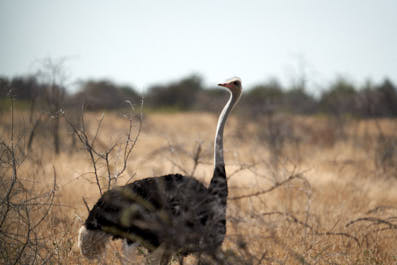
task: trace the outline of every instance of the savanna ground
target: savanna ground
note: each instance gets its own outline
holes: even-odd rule
[[[229,184],[227,236],[223,245],[224,264],[397,264],[397,120],[358,120],[345,117],[309,117],[269,114],[255,121],[232,115],[225,129],[225,158]],[[30,150],[27,145],[31,125],[28,112],[14,111],[12,123],[11,112],[2,112],[0,119],[1,163],[0,264],[98,264],[98,261],[89,261],[80,255],[77,245],[77,234],[88,213],[86,205],[92,207],[100,195],[99,187],[105,191],[109,185],[121,185],[136,179],[172,173],[190,174],[207,184],[212,175],[213,139],[217,118],[216,114],[200,113],[151,113],[143,116],[140,135],[134,145],[139,129],[139,118],[122,115],[123,111],[104,113],[86,113],[84,131],[78,121],[74,132],[65,120],[69,113],[65,112],[60,121],[60,153],[55,155],[52,141],[50,120],[38,129]],[[108,248],[102,264],[121,264],[120,242],[114,240]],[[124,171],[125,144],[132,148]],[[80,142],[78,135],[88,138],[89,149]],[[138,254],[136,264],[144,264],[143,253]],[[187,257],[184,264],[195,264],[195,257]],[[131,134],[127,143],[129,130]]]

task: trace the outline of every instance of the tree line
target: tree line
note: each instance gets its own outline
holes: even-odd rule
[[[121,85],[109,80],[87,80],[78,82],[78,92],[72,94],[68,92],[67,86],[55,78],[48,78],[44,80],[36,75],[30,76],[0,77],[0,99],[3,103],[7,98],[12,97],[32,111],[36,108],[46,107],[51,113],[59,110],[84,105],[85,109],[90,111],[103,110],[112,110],[125,107],[125,101],[129,100],[134,104],[140,104],[142,97],[144,101],[144,106],[153,110],[210,111],[219,111],[219,107],[226,101],[227,95],[223,89],[216,87],[205,87],[202,77],[195,75],[191,75],[176,81],[151,86],[142,94],[137,92],[133,87],[126,85]],[[337,115],[351,115],[357,117],[397,117],[397,88],[388,78],[378,83],[373,83],[369,81],[362,86],[358,86],[344,78],[337,78],[328,85],[318,97],[308,92],[303,82],[299,85],[285,87],[275,78],[246,89],[238,110],[253,117],[266,113],[281,112],[306,115],[319,113]]]

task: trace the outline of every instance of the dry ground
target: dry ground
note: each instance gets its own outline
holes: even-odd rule
[[[225,152],[230,191],[229,196],[227,237],[223,246],[226,264],[397,264],[397,127],[395,120],[342,120],[320,117],[269,116],[255,122],[234,117],[229,120],[225,132]],[[27,210],[14,217],[8,217],[14,224],[4,222],[3,227],[9,229],[15,237],[2,237],[1,242],[5,247],[0,261],[12,264],[21,249],[25,252],[17,263],[27,264],[30,256],[39,255],[36,260],[29,259],[31,264],[96,264],[85,259],[80,255],[76,245],[77,233],[87,214],[82,197],[91,208],[98,198],[99,193],[90,158],[82,145],[72,137],[72,131],[62,122],[62,152],[58,155],[54,155],[50,134],[44,130],[36,137],[30,152],[24,147],[30,127],[26,113],[16,113],[14,124],[14,142],[21,146],[18,176],[25,189],[31,190],[30,195],[43,194],[39,201],[43,203],[28,215],[37,226],[26,245],[22,236],[17,243],[9,243],[26,231]],[[141,133],[128,161],[127,168],[116,182],[121,185],[130,180],[176,172],[193,175],[208,184],[212,168],[212,148],[217,116],[205,113],[153,114],[145,116]],[[105,113],[95,146],[101,151],[115,144],[123,142],[128,131],[128,120],[116,113]],[[119,243],[114,241],[109,248],[103,262],[107,264],[120,264]],[[2,113],[0,126],[1,140],[10,143],[10,113]],[[88,113],[85,118],[88,135],[94,136],[101,113]],[[122,150],[117,145],[110,157],[110,172],[116,172],[122,165]],[[99,182],[106,184],[107,167],[98,161]],[[9,168],[2,167],[1,171],[3,180],[3,190],[7,190],[6,181],[12,174]],[[53,189],[55,193],[53,205],[49,200]],[[138,124],[136,120],[132,130],[136,135]],[[190,257],[184,261],[194,264],[194,258]],[[24,200],[21,196],[15,196],[12,200]],[[56,185],[54,190],[53,179],[56,174]],[[36,249],[29,245],[38,242]],[[138,257],[138,264],[144,261]],[[201,153],[196,153],[200,145]]]

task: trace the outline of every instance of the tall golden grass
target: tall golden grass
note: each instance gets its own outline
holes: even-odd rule
[[[225,130],[225,158],[230,190],[228,203],[227,236],[223,245],[225,264],[397,264],[397,142],[396,120],[361,120],[347,119],[342,123],[328,117],[276,116],[254,121],[233,117],[229,121]],[[51,204],[45,203],[48,197],[41,198],[43,206],[34,210],[30,215],[44,216],[34,233],[40,243],[37,251],[28,245],[24,251],[35,252],[38,256],[31,264],[121,264],[120,242],[113,241],[102,261],[89,261],[80,255],[76,244],[78,231],[88,214],[82,198],[92,207],[99,195],[90,158],[82,145],[73,136],[72,131],[64,121],[61,130],[62,137],[61,154],[54,155],[50,134],[43,129],[36,138],[30,151],[24,149],[29,128],[28,113],[20,112],[14,114],[14,142],[19,146],[20,164],[17,169],[21,185],[31,191],[29,196],[54,191],[56,196]],[[168,114],[154,113],[144,117],[141,133],[124,172],[117,181],[117,185],[123,185],[126,181],[172,173],[192,174],[207,184],[212,174],[212,148],[217,116],[206,113],[192,113]],[[122,141],[128,131],[128,120],[116,113],[106,113],[97,137],[96,148],[103,150]],[[1,141],[9,143],[11,126],[10,113],[3,113],[0,118]],[[102,113],[87,113],[85,117],[87,131],[92,137],[96,132],[96,126],[101,118]],[[3,255],[0,259],[6,264],[12,264],[14,254],[20,250],[14,243],[2,250]],[[120,151],[116,148],[110,157],[110,170],[116,170],[120,165]],[[4,186],[1,190],[7,190],[6,181],[12,174],[11,169],[4,166],[1,170]],[[98,175],[105,178],[108,169],[102,164],[98,164]],[[9,224],[9,234],[23,234],[22,230]],[[185,264],[195,264],[195,257],[187,257]],[[138,254],[136,264],[144,264],[143,256]],[[23,197],[15,196],[12,202],[23,201]],[[13,216],[13,221],[26,216]],[[195,161],[199,145],[201,151]],[[13,240],[3,236],[2,241]],[[48,208],[48,216],[42,213]],[[24,264],[22,257],[19,264]]]

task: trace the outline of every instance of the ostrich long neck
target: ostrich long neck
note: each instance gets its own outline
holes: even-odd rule
[[[224,107],[220,115],[218,120],[215,138],[214,147],[214,169],[218,166],[224,166],[223,142],[223,137],[224,127],[226,123],[229,114],[238,100],[239,96],[239,94],[235,93],[230,93],[230,97],[228,101]]]
[[[222,198],[222,200],[226,206],[226,198],[228,193],[224,159],[223,146],[223,133],[225,124],[229,114],[238,100],[240,96],[240,92],[234,92],[230,91],[230,97],[228,101],[224,107],[219,117],[216,132],[214,146],[214,172],[209,186],[209,190]]]

